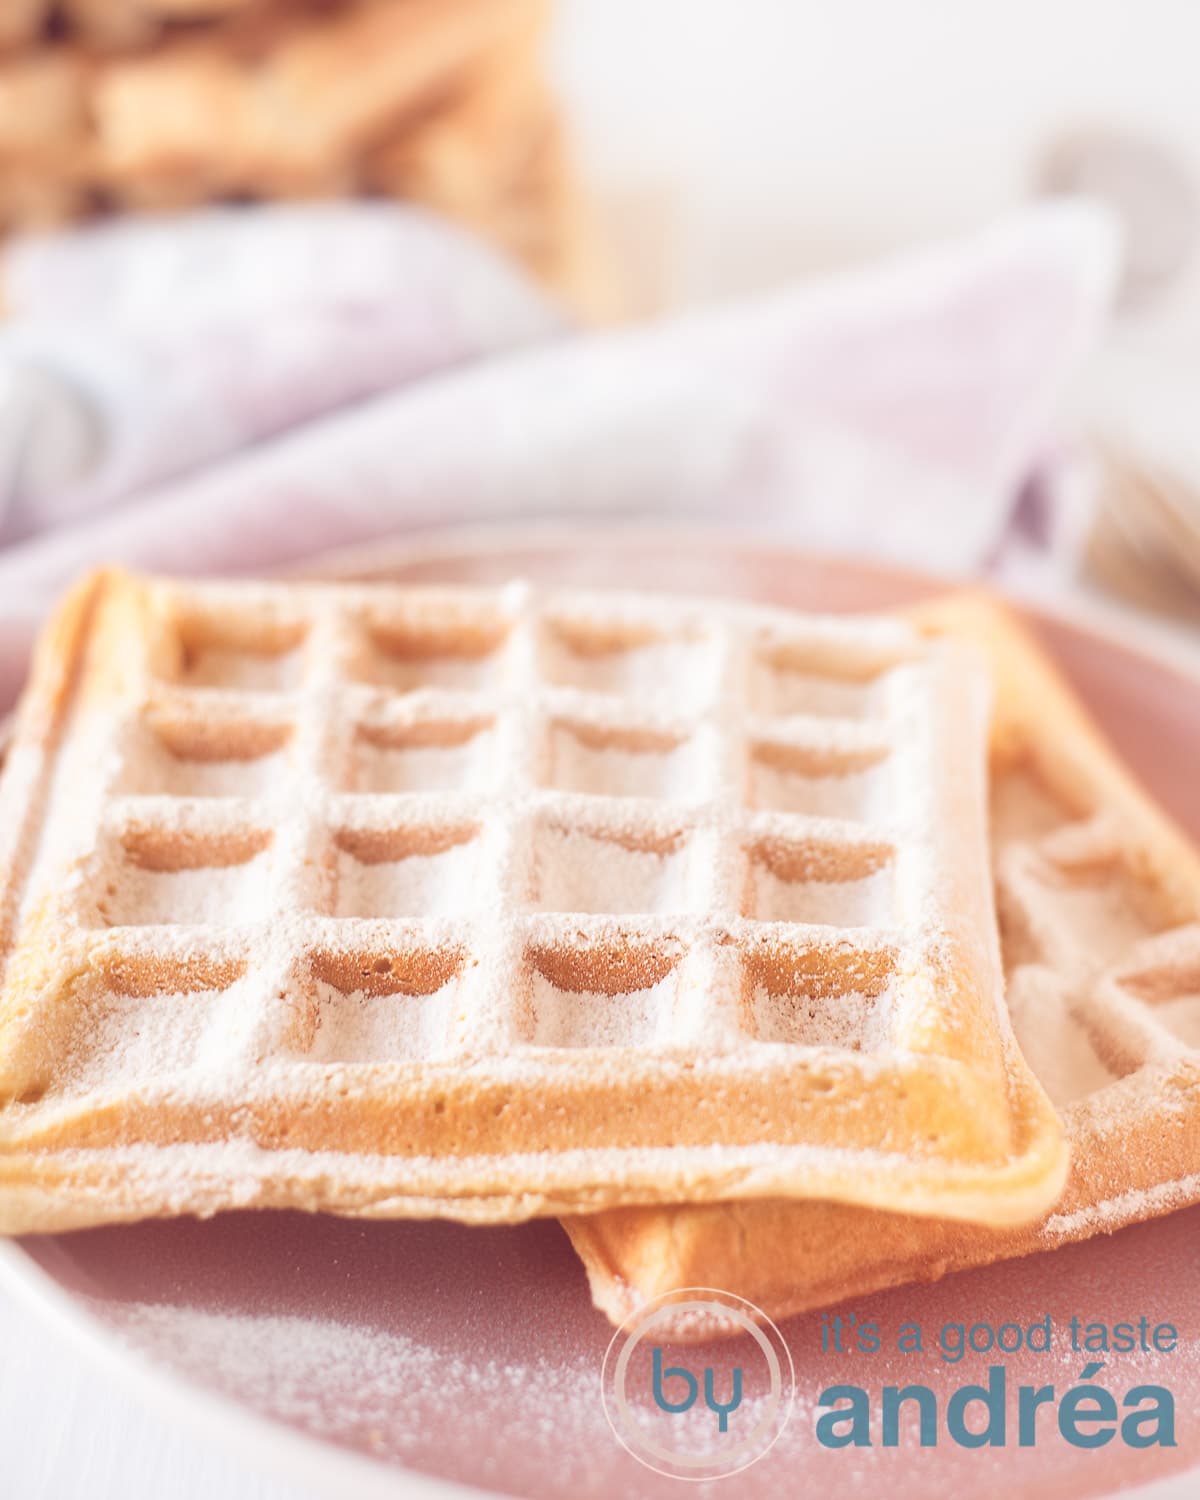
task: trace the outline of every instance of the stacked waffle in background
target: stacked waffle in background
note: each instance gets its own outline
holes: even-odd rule
[[[559,118],[540,69],[544,0],[57,0],[5,0],[0,23],[0,224],[9,230],[58,224],[106,211],[179,209],[211,201],[377,195],[416,201],[456,219],[511,253],[549,283],[589,309],[598,300],[597,279],[566,164]]]

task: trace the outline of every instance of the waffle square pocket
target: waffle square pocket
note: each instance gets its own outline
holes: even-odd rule
[[[0,1228],[17,1231],[254,1205],[488,1221],[631,1205],[771,1196],[819,1198],[1003,1226],[1050,1208],[1066,1172],[1060,1124],[1015,1046],[1005,1014],[986,843],[987,674],[972,654],[896,620],[812,617],[697,600],[556,592],[164,581],[105,571],[76,588],[43,633],[0,789],[4,967],[0,1004]],[[1163,1019],[1187,1031],[1193,1016],[1185,991],[1163,998]]]

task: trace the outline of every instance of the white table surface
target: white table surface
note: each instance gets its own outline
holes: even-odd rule
[[[310,1492],[296,1485],[251,1470],[206,1436],[147,1409],[142,1397],[98,1363],[52,1320],[0,1284],[0,1432],[4,1454],[0,1469],[0,1494],[20,1500],[196,1500],[310,1500]]]

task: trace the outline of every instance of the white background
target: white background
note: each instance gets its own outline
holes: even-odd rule
[[[1133,134],[1176,154],[1200,179],[1200,90],[1196,86],[1200,7],[1186,0],[838,0],[560,0],[554,65],[574,114],[584,158],[621,242],[634,248],[629,264],[671,301],[733,292],[870,255],[887,247],[976,225],[1027,199],[1048,151],[1067,134]]]

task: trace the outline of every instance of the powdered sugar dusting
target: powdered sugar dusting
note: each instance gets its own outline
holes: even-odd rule
[[[222,926],[233,922],[246,923],[261,920],[269,911],[269,886],[262,862],[254,860],[232,866],[171,870],[150,870],[124,860],[98,897],[98,910],[103,921],[110,926],[138,926],[182,924],[211,924]]]
[[[578,829],[550,828],[538,840],[533,869],[534,904],[542,910],[567,913],[624,914],[690,911],[696,908],[696,898],[689,890],[687,862],[681,847],[640,848],[623,843],[617,838],[596,838]]]
[[[127,1345],[266,1416],[384,1463],[378,1483],[404,1489],[406,1468],[537,1500],[671,1499],[681,1486],[640,1466],[618,1445],[603,1415],[600,1373],[611,1330],[589,1304],[583,1275],[552,1224],[469,1232],[436,1225],[357,1224],[296,1216],[234,1215],[210,1223],[143,1225],[60,1241],[94,1310]],[[906,1500],[947,1492],[998,1494],[1036,1482],[1056,1493],[1095,1483],[1094,1455],[1059,1438],[1052,1409],[1039,1413],[1037,1446],[966,1450],[944,1438],[935,1449],[922,1449],[906,1419],[897,1449],[880,1443],[878,1391],[919,1378],[935,1392],[941,1422],[953,1391],[987,1378],[988,1356],[969,1353],[957,1364],[894,1350],[900,1323],[915,1320],[930,1334],[949,1322],[998,1324],[1052,1314],[1056,1335],[1051,1352],[1006,1356],[1011,1432],[1018,1384],[1053,1385],[1060,1396],[1080,1379],[1081,1354],[1070,1351],[1066,1320],[1073,1314],[1113,1321],[1127,1316],[1130,1285],[1143,1287],[1142,1313],[1174,1322],[1181,1343],[1173,1355],[1121,1354],[1109,1360],[1100,1380],[1118,1399],[1135,1383],[1162,1382],[1174,1391],[1181,1435],[1200,1412],[1200,1333],[1184,1270],[1195,1227],[1195,1213],[1087,1247],[1000,1265],[967,1277],[898,1289],[858,1305],[884,1331],[884,1348],[864,1361],[856,1382],[872,1393],[872,1442],[848,1465],[845,1451],[825,1451],[815,1439],[816,1396],[846,1378],[846,1354],[822,1353],[820,1314],[789,1320],[781,1329],[796,1365],[798,1399],[777,1447],[731,1484],[697,1487],[697,1493],[765,1497],[797,1490],[872,1495],[882,1487]],[[746,1386],[736,1421],[751,1427],[765,1404],[750,1344],[740,1341],[677,1349],[679,1362],[698,1372],[711,1367],[716,1392],[729,1391],[732,1367],[742,1367]],[[650,1391],[634,1386],[636,1417],[699,1453],[715,1447],[716,1424],[701,1398],[687,1414],[656,1413]],[[1104,1480],[1129,1483],[1150,1477],[1145,1455],[1115,1442]],[[354,1471],[347,1471],[342,1488],[354,1492]]]
[[[1097,1055],[1092,1037],[1073,1012],[1060,980],[1047,971],[1031,967],[1017,971],[1009,985],[1009,1004],[1016,1036],[1024,1054],[1054,1104],[1064,1106],[1108,1086],[1116,1076]]]
[[[1191,992],[1200,962],[1200,934],[1192,925],[1169,932],[1168,906],[1150,865],[1138,853],[1136,824],[1122,822],[1103,808],[1087,816],[1065,805],[1027,765],[1003,769],[995,780],[992,798],[994,860],[1005,947],[1009,1006],[1016,1036],[1033,1071],[1063,1116],[1071,1139],[1076,1119],[1086,1120],[1091,1152],[1099,1139],[1116,1155],[1146,1131],[1151,1115],[1164,1128],[1174,1100],[1181,1109],[1183,1097],[1151,1082],[1146,1065],[1176,1066],[1182,1047],[1200,1047],[1200,1000]],[[1042,1232],[1051,1239],[1082,1237],[1189,1200],[1173,1173],[1145,1189],[1125,1190],[1123,1174],[1114,1166],[1111,1178],[1118,1191],[1046,1220]],[[1147,1139],[1142,1149],[1155,1150],[1157,1142]]]
[[[461,988],[457,977],[430,994],[367,995],[361,990],[344,993],[325,981],[315,983],[313,997],[316,1008],[313,1039],[300,1053],[316,1063],[374,1063],[445,1055],[450,1049],[452,1013]]]
[[[875,766],[841,771],[832,769],[822,774],[806,774],[801,770],[789,768],[777,760],[773,762],[756,757],[752,767],[754,805],[761,808],[816,817],[868,822],[882,818],[887,813],[888,781],[885,767]]]
[[[336,917],[381,918],[417,916],[433,916],[460,911],[469,899],[478,859],[478,849],[469,839],[430,855],[410,853],[398,858],[363,862],[344,850],[337,851],[337,890],[334,912]]]
[[[627,796],[686,801],[703,770],[696,764],[697,746],[689,739],[659,733],[623,734],[618,730],[598,731],[594,724],[576,725],[566,723],[553,726],[550,737],[548,783],[563,790],[601,796]]]
[[[1190,994],[1175,997],[1162,1003],[1155,1013],[1160,1022],[1189,1047],[1200,1049],[1200,995]]]
[[[786,881],[763,866],[756,864],[753,877],[754,887],[752,910],[759,920],[817,924],[836,928],[885,927],[893,920],[892,871],[886,866],[856,879],[820,881]]]
[[[888,992],[873,996],[852,990],[824,997],[819,1004],[800,995],[781,996],[758,984],[751,993],[757,1034],[765,1041],[817,1047],[869,1051],[887,1046],[893,1021],[892,1003]]]
[[[86,694],[59,761],[63,783],[30,886],[30,907],[51,911],[63,958],[119,997],[111,1042],[75,1075],[117,1100],[135,1058],[144,1111],[182,1151],[191,1089],[237,1133],[248,1109],[296,1148],[319,1154],[335,1121],[386,1119],[388,1140],[429,1139],[426,1165],[400,1150],[383,1172],[396,1202],[431,1197],[437,1160],[463,1216],[664,1193],[793,1190],[843,1170],[813,1128],[780,1143],[776,1106],[792,1075],[833,1065],[815,1054],[838,1049],[865,1091],[888,1085],[858,1054],[886,1054],[909,1004],[930,1006],[943,968],[994,1000],[998,979],[987,939],[959,918],[961,891],[987,888],[982,816],[985,685],[975,663],[895,620],[804,616],[697,601],[503,590],[420,590],[124,581],[121,692]],[[330,1174],[289,1177],[291,1201],[341,1207],[362,1193],[365,1147]],[[185,1064],[173,1054],[158,1002],[190,988],[223,997],[194,1009],[209,1020]],[[29,1026],[11,1053],[31,1131],[54,1049]],[[188,1197],[165,1155],[127,1178],[122,1191]],[[283,1149],[248,1155],[238,1202],[269,1194]],[[660,1084],[671,1067],[678,1096],[696,1101],[685,1130],[662,1117]],[[800,809],[760,781],[753,766],[801,782]],[[204,1204],[221,1202],[217,1142],[192,1142],[211,1167]],[[990,1063],[976,1081],[1004,1109],[1012,1080]],[[419,1084],[445,1093],[444,1110],[404,1123],[420,1106]],[[462,1135],[509,1146],[468,1167]],[[944,1030],[909,1027],[915,1050],[937,1053]],[[942,1180],[924,1151],[907,1168],[935,1191]],[[611,1107],[570,1109],[565,1100],[602,1094]],[[567,1125],[537,1105],[554,1090]],[[667,1188],[655,1151],[678,1158]],[[257,794],[246,767],[271,762]],[[981,1153],[981,1176],[1005,1164]]]
[[[180,677],[192,687],[211,687],[244,691],[275,691],[297,684],[301,671],[300,651],[277,652],[249,650],[214,645],[186,651]]]
[[[180,1075],[197,1067],[206,1037],[219,1022],[223,998],[218,992],[155,995],[153,1005],[147,1005],[143,999],[106,991],[90,996],[84,1011],[60,1042],[59,1059],[64,1079],[76,1090],[85,1091],[90,1087],[132,1088],[148,1076]]]
[[[532,1040],[536,1045],[551,1047],[627,1047],[652,1045],[659,1030],[669,1038],[670,1024],[660,1026],[662,1017],[670,1018],[678,979],[673,971],[655,984],[641,990],[614,995],[594,992],[564,992],[543,975],[535,972],[531,984]]]
[[[496,747],[488,735],[479,733],[461,744],[389,745],[385,742],[360,741],[355,750],[355,767],[352,789],[366,793],[395,793],[434,792],[487,785]]]

